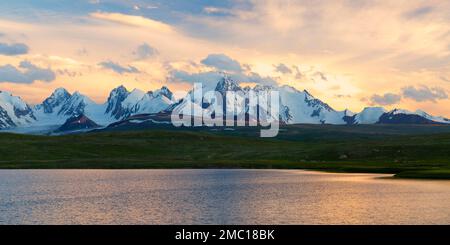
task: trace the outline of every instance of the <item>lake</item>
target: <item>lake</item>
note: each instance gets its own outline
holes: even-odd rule
[[[412,180],[392,179],[391,175],[369,174],[342,174],[295,170],[221,170],[210,169],[206,170],[0,170],[0,224],[450,224],[450,181]]]

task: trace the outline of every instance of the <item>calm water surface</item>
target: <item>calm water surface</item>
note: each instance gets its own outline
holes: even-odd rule
[[[450,224],[450,181],[399,180],[386,178],[390,175],[360,174],[344,174],[324,173],[294,170],[0,170],[0,224]]]

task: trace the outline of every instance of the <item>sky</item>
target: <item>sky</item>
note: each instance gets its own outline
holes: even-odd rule
[[[98,102],[104,102],[112,89],[122,84],[130,90],[137,88],[147,91],[166,86],[175,91],[189,89],[194,82],[214,82],[225,73],[245,85],[289,85],[301,90],[305,89],[337,110],[349,109],[357,113],[367,106],[382,106],[388,109],[399,108],[410,110],[422,109],[432,114],[450,117],[450,1],[444,0],[338,0],[334,1],[290,0],[154,0],[75,0],[16,0],[12,1],[0,1],[0,89],[18,95],[30,103],[39,103],[60,86],[72,92],[78,91]]]

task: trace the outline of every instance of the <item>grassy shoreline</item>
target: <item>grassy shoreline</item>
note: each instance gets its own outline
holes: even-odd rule
[[[450,127],[431,128],[432,126],[412,129],[404,126],[387,128],[378,126],[365,128],[357,127],[315,126],[286,126],[277,138],[265,139],[257,137],[259,130],[223,131],[214,132],[205,129],[188,131],[184,130],[155,129],[139,131],[115,132],[99,132],[86,134],[57,136],[35,136],[4,133],[0,134],[0,169],[146,169],[207,168],[290,169],[299,169],[349,173],[387,173],[402,178],[450,179]]]

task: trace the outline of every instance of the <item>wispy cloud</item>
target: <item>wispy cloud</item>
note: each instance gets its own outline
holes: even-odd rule
[[[207,6],[203,8],[203,12],[204,12],[208,14],[232,14],[232,11],[230,9],[214,7],[210,6]]]
[[[158,31],[166,33],[174,31],[172,26],[169,25],[160,21],[154,20],[146,17],[140,16],[130,15],[119,13],[94,12],[89,15],[92,17],[98,19],[132,26],[149,28],[149,29]]]
[[[429,6],[424,6],[426,7],[420,7],[411,11],[407,12],[405,15],[406,17],[410,19],[415,18],[419,18],[426,15],[430,13],[434,10],[433,7]]]
[[[441,76],[440,78],[441,80],[446,82],[450,82],[450,79],[444,76]]]
[[[169,73],[168,82],[179,83],[197,83],[201,82],[206,84],[216,82],[224,75],[220,73],[215,71],[203,72],[197,72],[191,73],[186,71],[176,69],[169,71]]]
[[[110,61],[106,61],[98,63],[100,66],[106,69],[109,69],[115,72],[120,74],[129,73],[139,73],[139,71],[136,67],[130,66],[123,66],[117,63]]]
[[[292,70],[286,65],[282,63],[281,63],[277,65],[274,65],[275,69],[275,71],[283,74],[288,74],[292,73]]]

